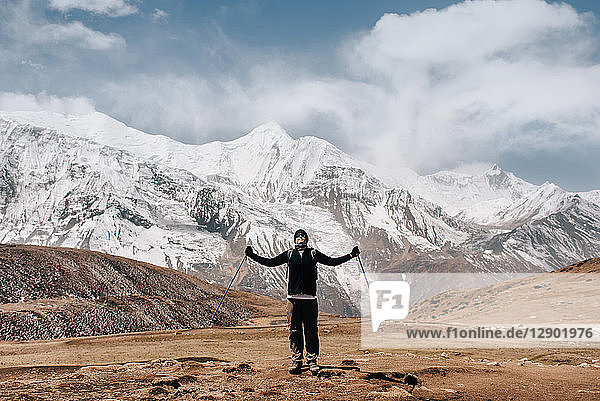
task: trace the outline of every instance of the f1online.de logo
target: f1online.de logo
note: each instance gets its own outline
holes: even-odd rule
[[[372,332],[377,332],[381,323],[387,320],[399,320],[403,319],[407,316],[409,308],[410,286],[406,281],[375,281],[369,284],[369,293],[372,328]]]

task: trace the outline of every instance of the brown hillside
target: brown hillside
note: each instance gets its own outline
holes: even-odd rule
[[[562,268],[556,271],[557,272],[580,273],[600,273],[600,258],[590,258],[570,265]]]
[[[87,250],[22,245],[0,244],[0,340],[26,340],[110,334],[141,331],[207,327],[211,316],[225,289],[178,271],[129,259]],[[278,302],[266,297],[232,291],[225,300],[215,319],[216,325],[234,325],[260,313]]]

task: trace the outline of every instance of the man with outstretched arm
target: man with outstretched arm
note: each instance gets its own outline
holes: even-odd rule
[[[356,246],[352,249],[351,253],[340,257],[330,257],[313,248],[308,247],[308,234],[301,229],[295,232],[294,239],[295,247],[272,258],[263,257],[255,254],[249,245],[246,249],[245,254],[255,261],[266,266],[273,267],[287,263],[288,267],[287,274],[288,280],[287,311],[290,345],[292,362],[289,369],[290,374],[301,374],[304,345],[303,336],[306,342],[306,358],[309,369],[314,376],[319,370],[317,359],[319,352],[319,344],[317,323],[318,313],[318,307],[316,295],[317,263],[333,266],[341,264],[359,255],[360,251]]]

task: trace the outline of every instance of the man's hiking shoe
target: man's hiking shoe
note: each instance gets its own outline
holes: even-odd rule
[[[292,361],[291,365],[289,366],[288,371],[291,374],[301,374],[302,366],[302,362],[300,361]]]
[[[313,376],[316,376],[319,372],[320,369],[318,365],[314,360],[313,362],[309,362],[308,365],[310,371]]]

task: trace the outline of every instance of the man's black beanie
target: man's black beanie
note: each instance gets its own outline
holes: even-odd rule
[[[300,229],[296,231],[294,235],[294,243],[299,234],[303,234],[305,236],[306,240],[307,243],[309,238],[305,230],[301,229]]]

